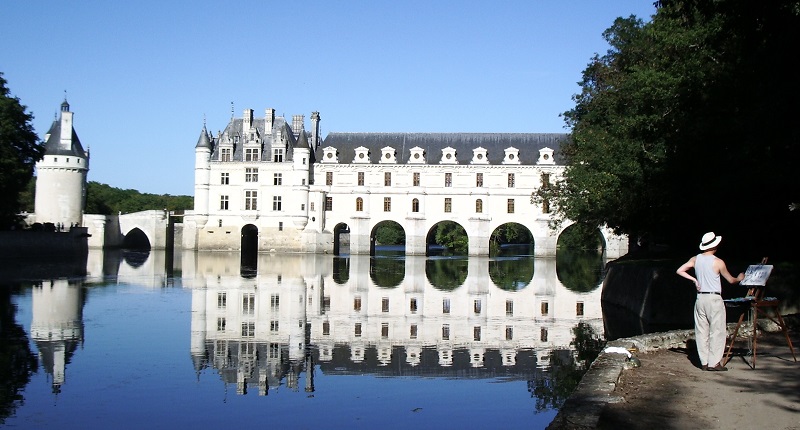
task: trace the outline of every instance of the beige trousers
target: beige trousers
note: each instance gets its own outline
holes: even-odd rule
[[[695,327],[695,335],[699,359],[702,365],[714,366],[721,362],[724,352],[727,334],[726,329],[726,312],[723,300],[721,296],[716,294],[698,294],[696,300],[694,313]]]

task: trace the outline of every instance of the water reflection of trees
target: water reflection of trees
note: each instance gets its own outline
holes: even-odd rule
[[[532,259],[528,258],[511,258],[507,259],[496,259],[489,262],[489,276],[492,281],[498,288],[509,291],[515,291],[524,288],[531,282],[534,272],[534,264]]]
[[[568,289],[574,292],[589,292],[594,290],[601,284],[604,274],[604,261],[603,254],[595,251],[559,250],[556,255],[556,270],[559,281]]]
[[[28,338],[24,328],[15,322],[16,309],[11,302],[11,288],[7,286],[0,286],[0,424],[5,422],[5,419],[12,415],[17,407],[22,403],[23,399],[20,393],[30,381],[32,375],[38,371],[38,365],[37,358],[30,349]]]
[[[565,349],[552,351],[548,371],[541,374],[536,378],[528,381],[528,390],[536,400],[536,411],[540,412],[552,409],[559,409],[574,390],[591,364],[597,357],[605,345],[601,335],[596,332],[592,326],[584,322],[580,322],[572,329],[573,335],[573,340],[570,344],[575,351]]]
[[[450,291],[460,287],[466,280],[468,273],[468,263],[467,259],[460,258],[456,259],[426,259],[425,266],[426,277],[432,286],[440,290]]]
[[[401,284],[405,275],[405,260],[401,258],[383,257],[372,257],[370,263],[370,277],[376,286],[384,288],[394,288]]]
[[[350,278],[350,258],[337,256],[333,258],[333,271],[332,276],[334,281],[338,284],[342,285],[346,283]]]

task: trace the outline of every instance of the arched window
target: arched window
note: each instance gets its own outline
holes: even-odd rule
[[[356,200],[356,211],[361,212],[359,211],[363,211],[363,199],[360,197],[359,196]]]
[[[412,212],[419,212],[419,200],[415,198],[412,201]]]
[[[475,209],[476,213],[482,213],[483,205],[482,199],[477,199],[475,205]]]

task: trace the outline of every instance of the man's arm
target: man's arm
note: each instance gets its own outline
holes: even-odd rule
[[[696,256],[695,256],[678,268],[676,272],[679,276],[683,277],[693,282],[698,292],[700,287],[696,278],[691,275],[687,272],[689,269],[693,268],[695,264]]]
[[[730,274],[728,270],[724,261],[718,258],[715,262],[720,274],[731,284],[735,284],[742,281],[744,278],[744,273],[741,273],[735,278]]]

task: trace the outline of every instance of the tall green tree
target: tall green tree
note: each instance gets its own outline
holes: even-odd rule
[[[33,116],[26,112],[26,108],[17,97],[11,96],[6,81],[0,72],[0,229],[4,230],[16,225],[19,219],[17,215],[20,211],[19,196],[25,189],[33,175],[35,163],[41,159],[45,150],[37,137],[31,124]]]
[[[539,199],[549,199],[561,216],[589,225],[607,225],[617,232],[639,237],[650,235],[677,245],[694,246],[703,232],[713,230],[728,237],[727,241],[759,255],[791,250],[779,248],[783,244],[795,244],[798,239],[798,214],[788,210],[791,203],[800,201],[799,130],[795,123],[800,113],[800,90],[795,77],[800,51],[795,48],[800,37],[800,1],[755,2],[747,0],[664,0],[657,3],[657,12],[648,24],[635,17],[618,18],[603,35],[611,47],[605,55],[596,55],[583,72],[580,93],[574,96],[575,107],[563,115],[572,132],[571,141],[561,149],[569,164],[562,182],[540,192]]]

